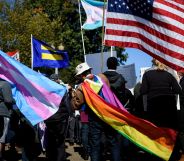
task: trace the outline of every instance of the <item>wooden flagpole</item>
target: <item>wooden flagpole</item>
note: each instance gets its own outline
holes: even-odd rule
[[[105,0],[104,1],[103,12],[102,25],[102,40],[101,53],[101,72],[103,72],[103,65],[104,65],[103,61],[104,57],[103,57],[104,43],[104,35],[105,31],[104,26],[104,21],[105,17],[104,19],[105,15],[105,8],[106,8],[105,4]]]
[[[85,49],[84,39],[82,25],[81,12],[80,4],[80,0],[78,0],[79,12],[80,22],[81,32],[82,42],[84,55],[84,61],[86,62]]]

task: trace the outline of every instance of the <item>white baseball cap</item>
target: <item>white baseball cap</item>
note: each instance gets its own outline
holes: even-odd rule
[[[76,75],[76,76],[81,74],[86,71],[90,69],[93,69],[85,62],[80,64],[76,67],[75,71]]]

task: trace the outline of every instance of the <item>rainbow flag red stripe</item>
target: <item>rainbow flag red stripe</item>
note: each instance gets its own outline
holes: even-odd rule
[[[83,82],[82,87],[86,101],[88,105],[95,113],[98,117],[111,126],[124,136],[137,145],[147,151],[167,161],[170,157],[175,143],[176,137],[177,132],[171,129],[161,128],[158,127],[151,123],[147,121],[134,116],[125,110],[105,101],[104,99],[94,92],[92,88],[90,86],[89,82]]]

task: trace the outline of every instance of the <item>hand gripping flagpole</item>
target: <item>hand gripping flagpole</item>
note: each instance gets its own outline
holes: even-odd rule
[[[84,61],[86,62],[85,49],[84,39],[82,27],[81,13],[80,4],[80,0],[78,0],[79,12],[80,22],[81,32],[82,42],[84,55]]]
[[[104,65],[103,60],[103,56],[104,42],[104,31],[105,33],[104,26],[104,21],[105,17],[104,19],[105,15],[105,6],[106,8],[105,4],[105,0],[104,0],[103,11],[102,24],[102,40],[101,53],[101,72],[103,72],[103,65]]]

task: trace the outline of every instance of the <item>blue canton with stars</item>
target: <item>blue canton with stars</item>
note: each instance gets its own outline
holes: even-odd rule
[[[114,12],[127,14],[131,14],[137,16],[138,16],[145,19],[150,20],[152,19],[152,15],[153,5],[154,0],[108,0],[108,12]]]

